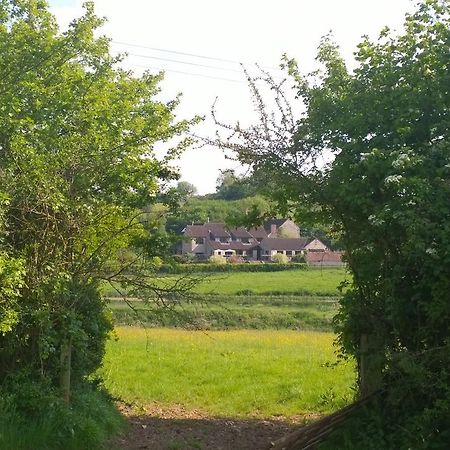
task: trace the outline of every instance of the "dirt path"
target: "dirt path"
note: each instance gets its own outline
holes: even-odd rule
[[[116,441],[117,447],[122,450],[136,450],[140,449],[159,450],[265,450],[270,448],[272,442],[289,433],[295,427],[314,417],[311,416],[302,416],[287,420],[279,418],[269,420],[257,419],[234,419],[209,417],[199,411],[188,411],[180,407],[162,408],[156,405],[151,405],[142,409],[138,412],[128,407],[121,405],[121,410],[127,418],[129,425],[127,433]]]

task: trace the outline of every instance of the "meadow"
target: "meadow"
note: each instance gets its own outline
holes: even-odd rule
[[[134,327],[117,327],[117,339],[109,342],[103,366],[100,373],[109,392],[129,403],[143,405],[155,402],[163,406],[180,405],[188,409],[198,409],[212,416],[249,417],[291,416],[306,413],[332,411],[346,404],[353,396],[352,386],[355,382],[354,367],[351,362],[337,364],[333,346],[334,335],[330,333],[312,332],[245,330],[205,332],[169,329],[145,329]]]
[[[339,295],[338,287],[348,276],[343,268],[311,268],[307,270],[297,270],[274,272],[266,272],[262,273],[254,272],[235,272],[220,274],[209,274],[194,288],[194,292],[201,294],[213,294],[234,295],[238,294],[273,295],[287,293],[291,293],[299,295],[305,295],[334,296]],[[177,276],[170,275],[161,279],[161,282],[170,283],[177,279]]]
[[[338,286],[346,277],[345,270],[332,268],[261,273],[237,272],[207,275],[188,301],[163,309],[152,299],[145,301],[128,298],[128,304],[119,298],[110,298],[110,306],[117,324],[116,332],[118,339],[109,342],[101,374],[109,393],[137,407],[154,404],[169,408],[177,404],[183,408],[199,410],[208,416],[248,417],[295,416],[312,413],[324,413],[335,410],[352,400],[355,381],[354,363],[350,362],[336,364],[332,319],[337,311],[339,298]],[[157,280],[162,283],[173,283],[181,275],[168,275]]]
[[[263,273],[243,272],[235,272],[223,274],[208,274],[201,278],[201,282],[196,286],[192,295],[187,301],[169,303],[169,307],[162,308],[156,300],[149,297],[145,303],[129,297],[128,303],[112,295],[118,294],[111,289],[104,294],[110,297],[110,306],[117,324],[123,325],[144,324],[151,327],[159,326],[196,328],[220,330],[229,329],[283,329],[332,331],[332,318],[337,311],[339,294],[338,286],[347,278],[346,272],[340,268],[296,270]],[[177,281],[181,275],[169,275],[157,279],[157,283],[169,286]]]
[[[175,304],[163,309],[152,301],[144,302],[134,299],[128,299],[128,304],[121,299],[112,299],[109,304],[117,324],[124,325],[133,325],[137,323],[150,327],[181,327],[193,329],[219,330],[234,329],[283,329],[332,331],[332,319],[338,308],[338,297],[330,297],[287,295],[270,296],[266,295],[200,295],[199,297],[180,304]]]

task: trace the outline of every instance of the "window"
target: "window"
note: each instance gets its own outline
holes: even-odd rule
[[[250,242],[249,238],[242,238],[241,240],[243,244],[250,244]]]
[[[228,244],[229,242],[229,238],[225,237],[221,237],[220,239],[219,237],[219,241],[222,243]]]
[[[200,244],[204,244],[204,238],[202,237],[199,237],[195,238],[195,244],[202,245]]]
[[[217,255],[222,255],[222,252],[221,251],[217,251]]]
[[[233,252],[231,251],[225,251],[225,256],[232,256],[233,254]]]

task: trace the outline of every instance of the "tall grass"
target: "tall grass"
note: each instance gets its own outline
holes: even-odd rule
[[[141,322],[151,327],[162,326],[196,328],[209,330],[240,329],[278,329],[313,330],[332,331],[332,319],[338,308],[337,298],[330,297],[280,296],[220,296],[206,295],[194,302],[187,303],[167,309],[162,308],[154,303],[129,299],[128,304],[121,300],[111,300],[109,305],[113,313],[116,324],[127,325],[133,325]]]
[[[30,398],[28,408],[24,410],[16,403],[23,403],[13,394],[8,395],[3,392],[0,401],[0,450],[99,450],[107,448],[107,444],[111,437],[124,428],[124,422],[112,401],[103,393],[99,391],[85,388],[82,392],[76,392],[69,408],[57,397]]]
[[[187,408],[197,408],[214,415],[225,416],[260,416],[265,417],[277,415],[290,416],[303,413],[334,410],[348,402],[352,396],[352,386],[355,380],[354,368],[351,363],[334,366],[335,358],[332,344],[334,336],[330,333],[282,331],[236,331],[203,333],[169,329],[145,329],[121,327],[117,329],[118,340],[109,344],[101,373],[110,392],[128,402],[146,403],[157,402],[165,405],[180,404]]]

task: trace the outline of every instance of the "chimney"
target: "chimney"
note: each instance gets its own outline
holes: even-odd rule
[[[272,234],[276,235],[277,231],[277,225],[275,224],[271,224],[271,229],[270,233],[272,236]]]

